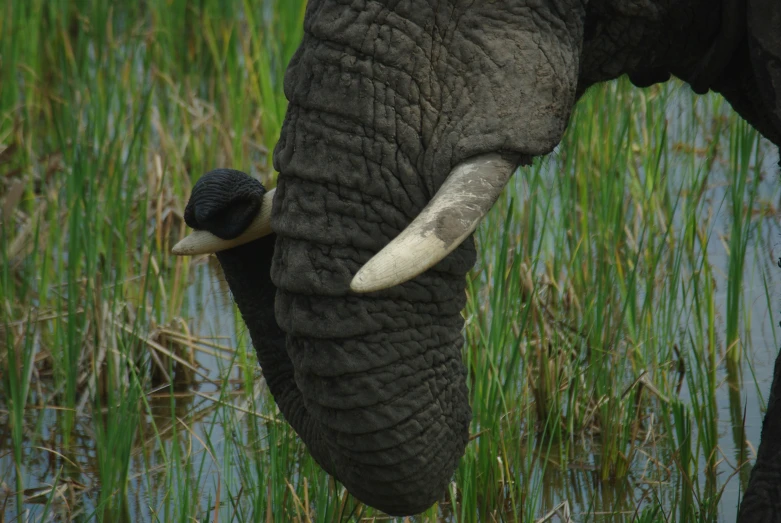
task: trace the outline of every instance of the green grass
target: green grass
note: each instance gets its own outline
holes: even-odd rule
[[[0,506],[6,521],[14,518],[125,521],[334,521],[383,520],[384,516],[356,502],[312,461],[259,382],[254,352],[213,261],[170,257],[170,246],[186,232],[181,215],[195,179],[217,165],[233,166],[274,184],[270,158],[286,110],[281,76],[301,36],[303,1],[240,2],[156,0],[137,5],[33,0],[5,3],[0,10]],[[764,395],[777,342],[772,251],[778,231],[771,219],[777,194],[769,147],[715,95],[697,98],[679,83],[639,90],[621,81],[593,88],[578,105],[562,144],[552,155],[519,172],[477,233],[480,260],[467,281],[465,360],[473,410],[473,436],[447,499],[416,519],[420,521],[535,521],[565,502],[577,521],[691,521],[731,519],[758,441],[761,405],[747,398]]]

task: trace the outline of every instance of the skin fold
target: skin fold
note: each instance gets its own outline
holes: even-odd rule
[[[418,0],[309,0],[305,21],[305,35],[284,76],[289,106],[273,164],[280,173],[272,211],[273,235],[217,254],[251,337],[265,378],[283,415],[305,442],[315,460],[360,500],[393,515],[418,514],[443,497],[467,443],[471,416],[461,355],[465,276],[476,260],[471,237],[433,268],[407,282],[382,291],[359,295],[350,290],[350,281],[359,268],[409,224],[433,196],[456,164],[477,155],[498,152],[523,160],[549,153],[559,142],[576,100],[593,84],[627,74],[636,85],[646,86],[677,75],[699,92],[720,91],[740,115],[776,145],[781,144],[781,22],[781,1],[761,0],[743,2],[704,0],[498,0],[494,1]],[[239,171],[221,170],[208,173],[196,184],[185,215],[188,225],[227,238],[238,236],[257,212],[264,188]],[[774,399],[780,382],[778,364],[758,460],[745,501],[741,521],[777,521],[781,501],[778,491],[781,416]]]

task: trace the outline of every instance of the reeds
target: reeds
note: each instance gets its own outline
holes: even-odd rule
[[[5,517],[120,520],[321,521],[385,520],[384,516],[358,503],[318,467],[278,412],[259,378],[254,353],[219,272],[204,257],[192,260],[170,257],[170,245],[185,233],[182,212],[194,180],[217,165],[242,169],[274,185],[270,157],[286,109],[281,76],[301,36],[304,2],[151,1],[139,4],[29,0],[0,6],[0,506]],[[715,95],[697,98],[676,82],[639,91],[623,80],[592,88],[576,108],[563,142],[552,155],[519,172],[476,235],[480,260],[467,281],[465,360],[474,416],[471,442],[446,499],[417,519],[421,521],[552,521],[569,511],[576,520],[696,521],[732,517],[737,497],[728,493],[743,487],[759,434],[759,405],[746,403],[745,390],[765,392],[776,344],[773,250],[778,231],[772,220],[777,194],[769,147]]]

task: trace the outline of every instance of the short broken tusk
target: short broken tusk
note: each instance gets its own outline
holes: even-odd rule
[[[355,292],[361,293],[377,291],[403,283],[428,270],[457,248],[475,228],[493,206],[516,167],[517,163],[509,161],[499,154],[490,153],[467,160],[456,166],[432,199],[416,218],[393,240],[363,266],[353,278],[350,287]]]
[[[235,247],[265,236],[272,232],[270,224],[272,205],[275,189],[272,189],[264,194],[259,213],[243,233],[236,238],[228,240],[222,239],[204,230],[197,230],[184,238],[173,247],[172,251],[173,255],[183,256],[213,253]]]

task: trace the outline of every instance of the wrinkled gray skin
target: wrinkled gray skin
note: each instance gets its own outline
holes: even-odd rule
[[[219,259],[252,338],[266,379],[280,409],[320,465],[363,502],[395,515],[421,512],[443,496],[467,444],[470,413],[461,356],[465,274],[476,260],[471,238],[430,271],[397,287],[364,296],[349,292],[351,276],[419,213],[455,165],[472,156],[497,151],[512,155],[520,162],[549,153],[560,140],[575,102],[590,85],[626,74],[640,87],[666,80],[672,74],[690,83],[696,91],[718,90],[749,123],[775,144],[781,142],[781,3],[776,0],[725,1],[709,0],[384,0],[309,0],[304,39],[285,76],[285,92],[290,104],[273,163],[280,173],[271,222],[276,235],[219,254]],[[223,170],[206,175],[196,187],[186,214],[188,223],[226,238],[239,234],[257,210],[262,189],[239,172]],[[779,460],[781,409],[773,399],[765,426],[758,463],[740,515],[744,521],[780,521]]]

